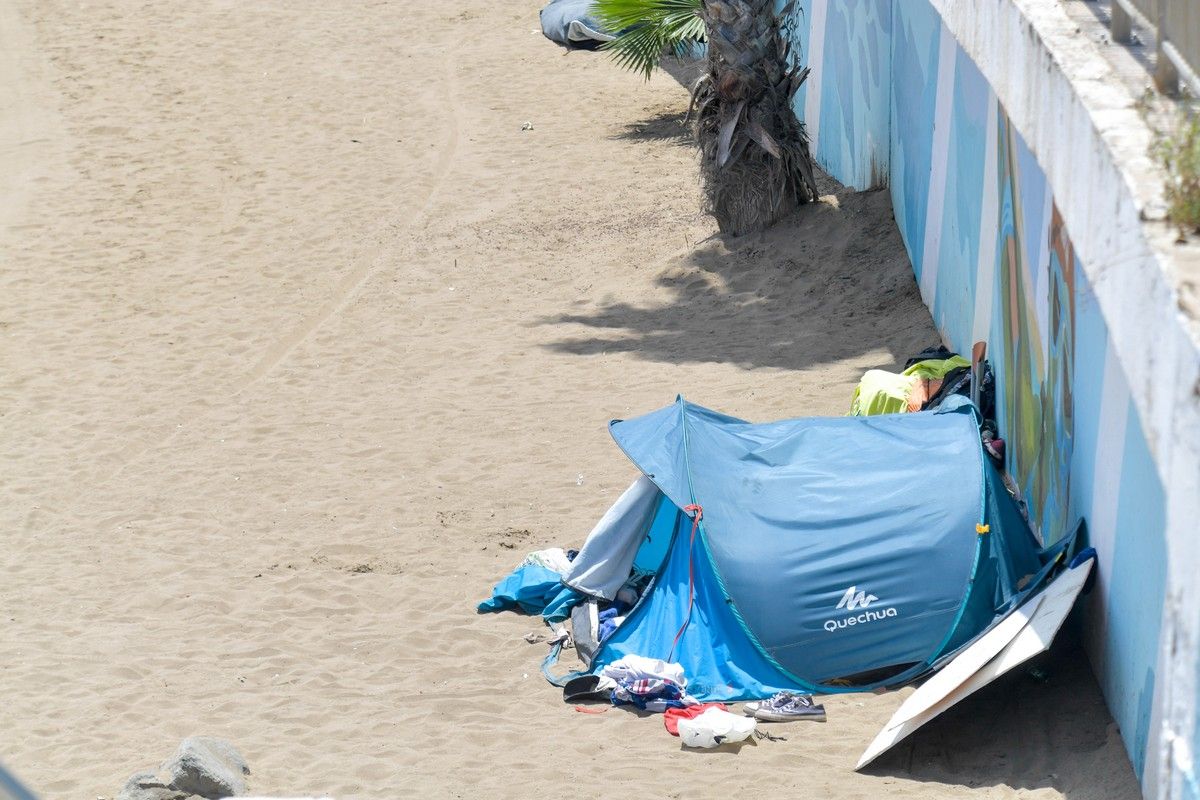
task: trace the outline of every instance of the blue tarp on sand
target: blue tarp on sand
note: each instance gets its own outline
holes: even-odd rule
[[[592,0],[552,0],[540,13],[541,24],[544,35],[551,40],[567,46],[577,46],[589,43],[593,44],[608,41],[615,37],[607,33],[591,13]]]

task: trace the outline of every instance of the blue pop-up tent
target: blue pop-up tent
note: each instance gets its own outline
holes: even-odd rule
[[[902,685],[942,663],[1039,589],[1066,542],[1043,551],[982,449],[974,406],[962,397],[950,397],[938,410],[871,417],[807,418],[755,425],[684,401],[635,419],[610,423],[614,439],[642,474],[594,528],[563,582],[595,600],[612,600],[633,571],[653,573],[649,587],[618,629],[584,656],[592,673],[628,654],[672,660],[684,666],[690,692],[701,700],[733,700],[764,697],[781,690],[816,692],[859,691]]]

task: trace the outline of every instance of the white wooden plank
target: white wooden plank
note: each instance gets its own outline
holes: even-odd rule
[[[1020,633],[1040,606],[1045,594],[1039,594],[1014,611],[998,625],[974,643],[917,689],[898,710],[889,723],[890,728],[914,718],[927,710],[965,682],[989,662]]]
[[[1016,636],[982,667],[937,700],[930,694],[923,695],[919,704],[924,709],[915,714],[907,706],[917,694],[910,696],[865,751],[856,766],[856,770],[863,768],[935,717],[1028,659],[1047,650],[1064,622],[1093,567],[1094,559],[1090,560],[1058,576],[1043,591],[1038,609]],[[948,664],[945,669],[949,669],[962,659],[977,645],[983,643],[982,639]]]

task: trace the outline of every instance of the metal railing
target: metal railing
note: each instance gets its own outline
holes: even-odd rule
[[[1131,39],[1133,15],[1142,18],[1148,27],[1156,33],[1156,52],[1154,79],[1158,90],[1171,96],[1178,93],[1180,81],[1186,81],[1195,95],[1200,96],[1200,14],[1200,3],[1195,0],[1112,0],[1111,17],[1111,35],[1114,42],[1129,43]]]

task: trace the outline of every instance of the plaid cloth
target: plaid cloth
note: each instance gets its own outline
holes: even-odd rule
[[[611,698],[615,705],[632,704],[642,709],[660,713],[668,708],[680,708],[697,704],[697,700],[686,693],[686,682],[681,665],[637,656],[627,656],[603,668],[602,675],[614,681],[616,685]]]

